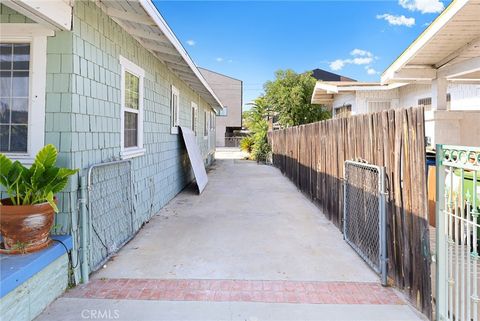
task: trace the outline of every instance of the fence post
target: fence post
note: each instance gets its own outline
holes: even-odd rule
[[[446,320],[447,316],[447,304],[446,300],[447,282],[446,270],[448,253],[447,252],[446,239],[444,213],[444,204],[443,200],[445,196],[445,171],[442,164],[443,156],[443,145],[437,143],[436,150],[436,253],[435,257],[436,261],[436,320]]]
[[[387,286],[387,239],[386,216],[386,204],[385,199],[387,193],[385,189],[385,167],[382,166],[378,168],[379,172],[379,196],[380,218],[380,264],[381,278],[381,282],[383,286]]]

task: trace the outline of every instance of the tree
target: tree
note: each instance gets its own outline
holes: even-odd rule
[[[268,105],[264,97],[260,95],[254,102],[250,110],[244,112],[243,114],[245,126],[249,129],[250,135],[241,140],[241,148],[251,153],[252,158],[258,161],[266,161],[267,158],[270,151],[270,147],[268,144],[267,134],[269,128],[267,118],[270,112]]]
[[[330,118],[330,112],[321,105],[311,104],[311,99],[315,85],[316,79],[311,76],[311,72],[299,74],[289,69],[287,70],[278,70],[275,74],[276,79],[273,81],[267,81],[264,86],[265,94],[264,98],[266,105],[271,106],[273,110],[278,114],[280,125],[287,127],[314,122]]]

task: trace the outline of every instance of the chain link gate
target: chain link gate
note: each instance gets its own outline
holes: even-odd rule
[[[385,168],[377,166],[353,161],[345,161],[344,168],[344,239],[366,262],[376,273],[380,274],[382,285],[387,285],[387,265],[386,242],[385,175]]]
[[[479,298],[480,282],[480,154],[480,147],[473,147],[437,145],[437,167],[436,250],[437,289],[436,294],[436,320],[455,320],[476,321],[480,320]]]
[[[103,163],[94,165],[89,168],[87,180],[88,184],[89,242],[89,267],[91,272],[95,271],[101,267],[110,257],[114,253],[134,236],[132,178],[131,163],[127,160],[116,161]]]

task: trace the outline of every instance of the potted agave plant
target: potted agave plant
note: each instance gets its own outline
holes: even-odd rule
[[[6,155],[0,153],[0,183],[8,197],[0,200],[0,232],[3,238],[3,242],[0,246],[0,252],[10,254],[35,252],[50,245],[51,241],[49,236],[54,220],[54,213],[59,211],[56,204],[55,194],[63,190],[67,184],[69,176],[75,174],[77,170],[56,167],[57,151],[53,145],[46,145],[38,152],[33,163],[29,169],[19,162],[10,160]]]

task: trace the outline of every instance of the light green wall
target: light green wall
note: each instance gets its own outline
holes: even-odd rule
[[[8,7],[0,3],[0,23],[35,23],[32,20],[19,13]]]
[[[191,181],[193,176],[187,155],[180,135],[170,135],[170,89],[172,84],[180,91],[180,125],[191,126],[191,101],[198,103],[198,143],[205,158],[213,153],[213,148],[209,149],[202,133],[204,110],[211,111],[210,106],[154,56],[144,48],[92,2],[76,1],[74,9],[73,32],[59,32],[48,40],[46,131],[46,143],[52,143],[59,147],[61,163],[65,166],[82,169],[80,175],[85,175],[88,166],[120,158],[120,68],[119,55],[124,56],[145,70],[144,89],[144,140],[145,156],[132,158],[134,201],[134,228],[138,229]],[[63,232],[73,231],[77,249],[80,235],[77,206],[77,195],[78,179],[72,179],[68,190],[59,197],[63,212],[56,216]],[[216,134],[211,132],[211,140]]]
[[[92,165],[120,158],[120,70],[119,55],[124,56],[145,70],[144,91],[144,141],[145,155],[132,159],[135,218],[134,224],[137,229],[178,193],[192,180],[193,176],[181,136],[170,134],[170,88],[172,84],[180,90],[180,124],[188,127],[191,123],[191,101],[198,104],[198,143],[205,159],[212,159],[215,131],[210,132],[212,143],[210,150],[203,136],[204,110],[211,110],[209,105],[166,67],[162,62],[145,49],[91,1],[74,1],[73,31],[56,31],[55,36],[48,38],[47,53],[45,143],[54,144],[59,150],[59,165],[81,169],[79,176],[86,175],[86,170]],[[72,178],[65,191],[57,195],[61,212],[56,215],[57,233],[72,233],[74,244],[74,262],[79,253],[80,233],[78,194],[79,177]],[[0,9],[2,22],[33,22],[2,5]],[[78,267],[76,273],[78,280]]]
[[[199,105],[199,121],[198,128],[202,128],[203,110],[209,108],[208,104],[202,99],[153,55],[144,48],[92,2],[76,1],[74,9],[73,32],[68,35],[60,35],[60,40],[51,39],[49,43],[49,65],[54,56],[57,63],[61,59],[61,67],[54,70],[52,91],[58,94],[69,90],[71,94],[71,106],[65,107],[62,102],[59,113],[54,111],[53,119],[47,118],[47,131],[60,132],[60,142],[61,150],[69,154],[71,167],[85,169],[94,164],[116,159],[120,156],[120,70],[119,55],[124,56],[145,70],[144,89],[144,141],[145,155],[131,159],[134,170],[134,189],[137,199],[142,201],[137,204],[136,226],[140,226],[182,189],[192,178],[188,157],[181,141],[181,135],[170,135],[170,88],[172,84],[180,90],[180,124],[189,127],[191,114],[190,109],[192,100]],[[205,157],[209,153],[206,142],[200,134],[198,142]],[[150,189],[157,191],[155,197],[151,200]],[[73,55],[67,54],[71,44]],[[59,109],[48,105],[47,110]],[[62,123],[56,129],[57,119]],[[71,142],[70,148],[62,146]],[[62,107],[69,109],[63,113]]]
[[[28,321],[32,320],[42,312],[46,307],[66,290],[68,283],[68,255],[64,254],[18,287],[0,299],[0,319],[6,321],[10,320],[21,321]]]

